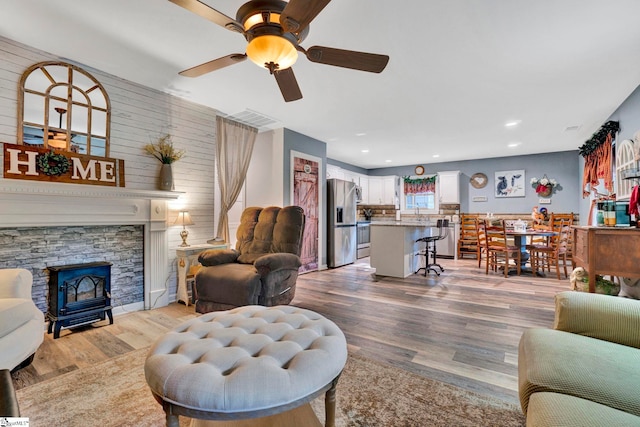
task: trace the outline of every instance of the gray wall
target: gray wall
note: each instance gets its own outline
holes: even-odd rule
[[[530,213],[534,205],[545,206],[549,211],[562,212],[578,212],[580,208],[580,177],[579,156],[577,150],[533,155],[505,157],[429,164],[425,164],[425,175],[434,174],[441,171],[460,171],[460,196],[462,212],[499,213]],[[525,197],[505,198],[498,198],[494,197],[495,189],[495,171],[525,170],[526,193]],[[540,205],[538,196],[529,182],[532,177],[541,178],[545,173],[548,178],[553,178],[560,184],[556,191],[550,198],[551,204]],[[415,175],[414,169],[416,165],[370,169],[367,174],[373,176],[396,175],[401,176]],[[488,176],[489,183],[484,189],[477,189],[471,186],[469,182],[471,176],[479,172],[483,173]],[[473,197],[487,197],[487,202],[473,202]],[[341,163],[341,167],[359,172],[357,169]],[[331,164],[337,164],[334,160]]]
[[[631,93],[631,94],[608,119],[620,122],[620,129],[617,138],[617,140],[633,139],[633,135],[640,130],[640,86]]]
[[[626,139],[633,139],[634,134],[640,130],[640,86],[638,86],[629,96],[611,115],[607,121],[612,120],[619,122],[620,128],[615,141],[622,141]],[[591,207],[589,198],[585,199],[581,199],[580,206],[580,211],[581,224],[586,225],[589,213]],[[584,159],[579,155],[579,160],[580,182],[582,182],[584,167]]]

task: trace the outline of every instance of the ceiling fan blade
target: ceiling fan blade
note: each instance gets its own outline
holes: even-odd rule
[[[322,10],[331,0],[290,0],[282,12],[280,18],[280,23],[286,32],[299,33],[307,27],[310,23]]]
[[[279,87],[285,101],[285,102],[289,102],[301,99],[302,95],[296,79],[294,74],[292,68],[288,68],[274,71],[274,75]]]
[[[232,31],[243,33],[244,31],[242,25],[235,20],[203,3],[198,0],[169,0],[169,1],[219,25]]]
[[[202,75],[243,61],[247,58],[246,54],[239,54],[235,53],[204,63],[199,65],[179,72],[180,75],[187,77],[198,77]]]
[[[314,46],[305,51],[302,50],[310,61],[330,65],[358,70],[377,73],[383,72],[389,60],[389,56],[376,54],[353,51],[326,47],[318,46]]]

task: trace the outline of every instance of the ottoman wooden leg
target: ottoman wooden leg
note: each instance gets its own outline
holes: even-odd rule
[[[166,426],[169,427],[179,427],[179,418],[177,415],[168,413],[166,415]]]
[[[335,418],[336,398],[335,398],[338,379],[340,377],[336,377],[332,382],[331,387],[327,391],[325,395],[325,427],[335,427]]]

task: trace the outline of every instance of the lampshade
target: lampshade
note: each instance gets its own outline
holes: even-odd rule
[[[278,65],[276,69],[281,70],[291,67],[296,62],[298,55],[296,48],[290,41],[283,37],[275,35],[262,35],[251,40],[246,49],[246,53],[250,60],[261,67],[267,66],[271,71],[270,63]]]
[[[194,223],[192,220],[188,211],[180,211],[176,220],[173,225],[182,225],[183,227],[187,225],[194,225]]]
[[[180,233],[181,239],[182,237],[182,242],[181,247],[185,247],[190,246],[187,242],[188,232],[185,226],[188,225],[194,225],[194,222],[192,220],[188,211],[180,211],[173,225],[182,225],[183,229]]]

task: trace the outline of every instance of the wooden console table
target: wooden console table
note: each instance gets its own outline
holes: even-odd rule
[[[597,227],[573,226],[573,258],[575,265],[583,267],[589,273],[589,292],[595,293],[596,274],[603,275],[612,275],[626,277],[640,277],[640,229],[625,227]]]

